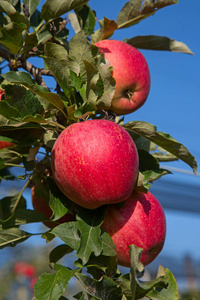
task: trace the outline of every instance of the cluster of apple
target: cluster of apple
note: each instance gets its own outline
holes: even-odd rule
[[[64,129],[57,139],[53,147],[51,155],[51,167],[53,177],[57,185],[64,195],[80,206],[89,209],[95,209],[106,204],[104,221],[102,227],[111,237],[115,245],[119,265],[130,267],[129,251],[128,246],[134,244],[143,249],[140,260],[145,266],[153,261],[163,248],[166,232],[166,221],[164,211],[158,200],[149,192],[145,193],[137,191],[135,188],[138,175],[139,161],[136,145],[127,131],[121,126],[115,122],[102,119],[96,119],[75,123]],[[144,104],[148,95],[150,86],[150,78],[148,66],[144,57],[137,49],[125,43],[112,40],[104,40],[95,44],[110,62],[113,68],[112,74],[116,81],[116,88],[110,109],[117,114],[127,114],[133,112]],[[33,186],[32,193],[33,208],[46,213],[47,218],[51,217],[52,212],[45,202],[45,208],[41,208],[42,199],[38,199]],[[67,222],[73,219],[73,215],[68,214],[57,222]],[[51,228],[52,224],[46,223]]]

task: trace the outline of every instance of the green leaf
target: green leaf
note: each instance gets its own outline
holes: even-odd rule
[[[91,40],[93,44],[101,40],[110,38],[118,28],[118,27],[117,23],[113,20],[107,19],[109,18],[103,17],[105,18],[99,21],[100,27],[100,29],[95,31],[91,36]]]
[[[83,209],[78,212],[77,219],[78,227],[80,234],[81,241],[80,242],[80,246],[77,252],[77,257],[82,259],[83,264],[87,263],[88,260],[92,252],[93,253],[97,256],[102,252],[102,242],[100,237],[101,233],[101,229],[100,227],[103,222],[104,216],[104,208],[105,210],[104,206],[103,208],[92,210]]]
[[[30,24],[29,20],[26,17],[26,16],[18,12],[11,3],[8,2],[10,1],[4,1],[0,0],[0,11],[4,12],[7,16],[8,15],[11,21],[20,24],[18,23],[23,23],[27,25],[27,28],[29,28]]]
[[[50,190],[49,192],[49,204],[53,212],[53,216],[52,220],[55,221],[59,219],[65,215],[68,211],[68,210],[63,204],[60,200],[60,199],[54,196],[51,192]]]
[[[39,278],[35,284],[34,287],[34,292],[36,299],[45,300],[55,300],[59,299],[62,294],[64,293],[67,288],[69,280],[74,276],[77,271],[78,270],[71,270],[63,266],[60,266],[57,271],[57,272],[53,274],[43,273]]]
[[[147,295],[149,297],[153,299],[155,298],[153,297],[158,297],[155,299],[161,299],[166,300],[164,299],[176,300],[180,299],[179,296],[177,284],[175,279],[173,275],[170,270],[159,265],[158,276],[163,276],[167,285],[168,283],[167,288],[159,288],[159,290],[157,290],[155,289],[150,291]]]
[[[26,209],[20,208],[22,209],[17,209],[11,217],[5,221],[1,222],[3,227],[3,228],[7,228],[11,227],[18,226],[30,223],[41,222],[47,221],[47,219],[44,214],[41,213],[34,210]]]
[[[142,20],[152,15],[160,9],[167,6],[174,4],[178,2],[177,0],[160,0],[154,1],[148,0],[144,1],[142,0],[134,1],[136,0],[131,0],[125,4],[118,15],[117,20],[118,28],[124,28],[129,27],[138,23]]]
[[[8,2],[10,1],[6,1],[0,0],[0,11],[2,11],[9,16],[10,15],[15,14],[16,12],[16,10],[11,3]]]
[[[107,60],[106,64],[103,58],[102,62],[100,59],[95,65],[85,60],[84,59],[85,68],[87,75],[86,96],[86,100],[87,104],[93,104],[93,105],[98,107],[98,109],[106,109],[110,108],[114,93],[115,93],[115,89],[116,83],[113,77],[112,76],[109,68],[110,64]]]
[[[0,227],[0,249],[9,246],[14,246],[19,243],[23,242],[27,239],[33,235],[29,233],[21,230],[17,228],[2,229],[2,227]]]
[[[145,150],[141,149],[138,149],[139,159],[139,170],[142,174],[143,175],[142,184],[146,189],[150,188],[150,187],[149,183],[151,183],[156,180],[163,176],[171,173],[170,171],[160,168],[158,160],[155,157]]]
[[[163,276],[158,276],[155,280],[149,281],[142,281],[138,279],[138,278],[142,276],[144,272],[144,267],[142,263],[140,262],[140,258],[142,251],[142,249],[134,245],[130,245],[132,246],[129,246],[129,253],[131,262],[130,279],[130,284],[132,296],[131,300],[132,299],[142,299],[149,292],[153,290],[158,287],[162,289],[167,287],[168,284]],[[129,283],[126,276],[124,276],[124,280],[123,281],[119,280],[120,286],[124,289],[125,287],[126,295],[130,295],[129,288]]]
[[[51,231],[52,234],[60,238],[64,243],[72,248],[73,249],[77,251],[80,245],[80,238],[78,233],[77,222],[67,222],[69,223],[64,223],[57,226]]]
[[[28,115],[35,115],[36,113],[41,114],[43,111],[43,107],[37,97],[29,90],[24,87],[19,85],[7,84],[8,85],[2,84],[2,86],[5,90],[6,94],[6,102],[13,108],[17,109],[20,114],[20,118],[22,118]],[[8,115],[11,116],[7,119],[12,119],[12,115]]]
[[[117,263],[116,256],[105,256],[103,255],[95,256],[92,254],[89,259],[89,260],[86,265],[83,266],[87,268],[87,273],[91,274],[93,277],[93,278],[98,280],[104,275],[111,277],[111,276],[115,276],[117,271]],[[75,265],[83,267],[80,263],[80,261],[77,261]],[[78,265],[76,264],[79,263]]]
[[[102,232],[104,233],[100,236],[102,243],[102,254],[106,256],[116,256],[116,252],[115,245],[109,234],[106,232]]]
[[[14,23],[12,22],[0,29],[0,44],[4,45],[7,49],[15,55],[17,55],[23,44],[22,33],[23,31],[27,29],[27,27],[25,24],[21,23]]]
[[[87,0],[56,0],[58,1],[51,0],[47,0],[43,6],[42,5],[41,15],[44,20],[47,21],[55,19],[64,14],[65,14],[70,11],[77,8],[82,5],[83,5],[89,1]]]
[[[100,79],[97,83],[97,87],[101,88],[101,93],[99,98],[98,96],[97,104],[99,109],[103,108],[106,109],[110,108],[111,104],[115,91],[116,84],[115,80],[112,76],[109,67],[108,69],[109,64],[107,60],[106,63],[103,63],[103,62],[98,65],[98,69],[100,76],[101,82]],[[102,80],[102,85],[101,83]]]
[[[24,42],[24,44],[21,50],[20,49],[20,54],[26,53],[29,49],[30,50],[39,44],[38,42],[38,38],[36,33],[35,32],[29,33],[27,31],[26,36]]]
[[[74,250],[72,248],[65,244],[61,244],[63,245],[59,245],[53,249],[50,253],[49,257],[50,259],[50,263],[55,263],[65,256],[65,255],[70,253]]]
[[[10,105],[5,100],[1,100],[3,101],[0,101],[0,107],[1,115],[8,119],[13,120],[18,120],[16,119],[20,118],[20,113],[17,109]]]
[[[64,116],[65,115],[67,114],[67,110],[64,104],[64,103],[58,94],[52,93],[47,90],[43,91],[45,90],[37,84],[32,80],[31,75],[26,72],[22,71],[10,71],[5,74],[1,75],[1,76],[9,82],[23,85],[28,88],[33,92],[41,97],[46,100],[53,105],[63,112]]]
[[[23,3],[27,5],[28,5],[29,12],[30,14],[30,18],[36,10],[36,9],[40,2],[40,0],[23,0]]]
[[[74,211],[75,206],[76,206],[73,201],[72,201],[63,194],[58,187],[53,179],[49,176],[47,179],[48,188],[49,204],[53,212],[53,219],[54,221],[59,219],[69,212],[73,213]]]
[[[194,54],[188,47],[185,43],[177,41],[178,40],[167,38],[169,37],[161,36],[150,35],[148,36],[137,36],[130,39],[126,39],[123,41],[137,48],[143,49],[154,50],[170,51],[175,52],[180,52],[190,54]]]
[[[84,61],[86,61],[92,64],[95,64],[95,61],[93,55],[92,56],[91,46],[86,36],[84,31],[80,31],[72,37],[69,43],[69,57],[77,61],[80,66],[80,74],[83,83],[87,81],[87,76]]]
[[[96,280],[83,274],[82,274],[77,273],[76,276],[78,278],[83,291],[99,300],[120,300],[122,299],[122,295],[121,288],[117,286],[117,285],[111,278],[104,276],[99,280]]]
[[[192,168],[194,173],[196,174],[197,168],[197,163],[194,157],[184,145],[178,142],[168,134],[160,132],[157,131],[156,127],[149,123],[142,121],[133,121],[126,123],[123,127],[132,131],[139,135],[140,135],[146,138],[154,143],[158,145],[167,151],[171,153],[186,163]]]
[[[151,15],[153,13],[151,12],[147,14],[143,14],[141,10],[141,5],[143,1],[141,0],[136,1],[132,0],[131,0],[125,4],[118,15],[117,20],[118,29],[119,28],[124,28],[129,27],[138,23],[142,20]]]
[[[17,206],[17,208],[25,209],[26,207],[26,203],[25,198],[19,193],[17,193],[12,196],[8,196],[1,199],[0,202],[0,220],[5,220],[9,218],[12,214],[16,208],[16,204]]]
[[[4,136],[8,137],[12,139],[12,140],[14,144],[16,140],[16,143],[22,146],[29,146],[33,144],[36,140],[41,139],[45,131],[45,129],[38,124],[36,123],[19,123],[15,124],[11,124],[3,126],[0,126],[0,136]],[[22,147],[19,151],[20,152],[22,151]]]
[[[75,10],[76,15],[77,15],[81,30],[84,30],[86,36],[90,36],[93,32],[95,27],[96,22],[96,18],[93,11],[91,10],[90,6],[86,4],[76,9]]]
[[[43,58],[49,69],[53,74],[62,89],[67,97],[70,97],[70,95],[73,90],[73,88],[71,84],[71,74],[70,70],[74,72],[75,74],[79,75],[80,69],[79,64],[74,60],[70,59],[67,52],[64,47],[54,43],[46,43],[45,48],[45,56],[43,56]]]

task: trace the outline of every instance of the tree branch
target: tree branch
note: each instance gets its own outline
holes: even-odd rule
[[[22,68],[31,74],[38,84],[47,88],[47,86],[43,78],[42,79],[42,75],[51,76],[53,76],[52,72],[48,70],[46,70],[42,68],[38,68],[26,60],[24,62],[20,57],[17,62],[17,64],[14,59],[14,55],[4,48],[5,47],[0,46],[0,57],[1,57],[8,61],[11,69],[20,68]]]

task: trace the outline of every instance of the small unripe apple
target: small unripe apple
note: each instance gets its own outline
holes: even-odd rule
[[[138,154],[136,146],[128,132],[121,126],[112,121],[102,120],[90,120],[73,124],[64,129],[56,141],[52,150],[51,161],[52,175],[61,191],[69,198],[76,203],[86,208],[93,209],[105,204],[121,202],[130,196],[134,188],[138,173]]]
[[[100,52],[104,54],[106,60],[108,60],[113,68],[112,75],[116,82],[116,87],[114,96],[112,100],[111,106],[109,109],[118,115],[123,115],[131,113],[135,111],[142,106],[145,102],[148,96],[150,88],[150,74],[148,65],[145,58],[142,53],[132,46],[122,41],[114,40],[106,39],[108,40],[101,40],[95,44],[99,49]]]
[[[117,257],[119,265],[130,267],[129,248],[127,247],[133,244],[143,249],[140,259],[143,265],[147,265],[153,261],[161,251],[163,247],[166,235],[166,221],[163,209],[161,205],[154,195],[149,192],[145,193],[134,191],[128,200],[126,200],[122,206],[116,205],[107,205],[104,222],[102,227],[111,237],[116,247]]]
[[[50,219],[52,216],[53,212],[49,205],[48,204],[49,200],[48,191],[46,185],[43,183],[42,182],[39,186],[35,185],[32,187],[31,191],[31,195],[32,203],[34,210],[39,211],[37,212],[43,213],[46,217],[46,218],[50,220]],[[68,213],[56,221],[48,221],[43,222],[45,226],[50,227],[48,228],[53,228],[60,224],[67,222],[72,221],[76,218],[75,217],[73,214]],[[42,189],[42,195],[40,196],[41,195],[37,194],[41,192]]]

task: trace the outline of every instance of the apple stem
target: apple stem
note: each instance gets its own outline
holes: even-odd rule
[[[129,99],[129,101],[132,97],[134,93],[130,90],[125,90],[124,93],[125,97]]]

